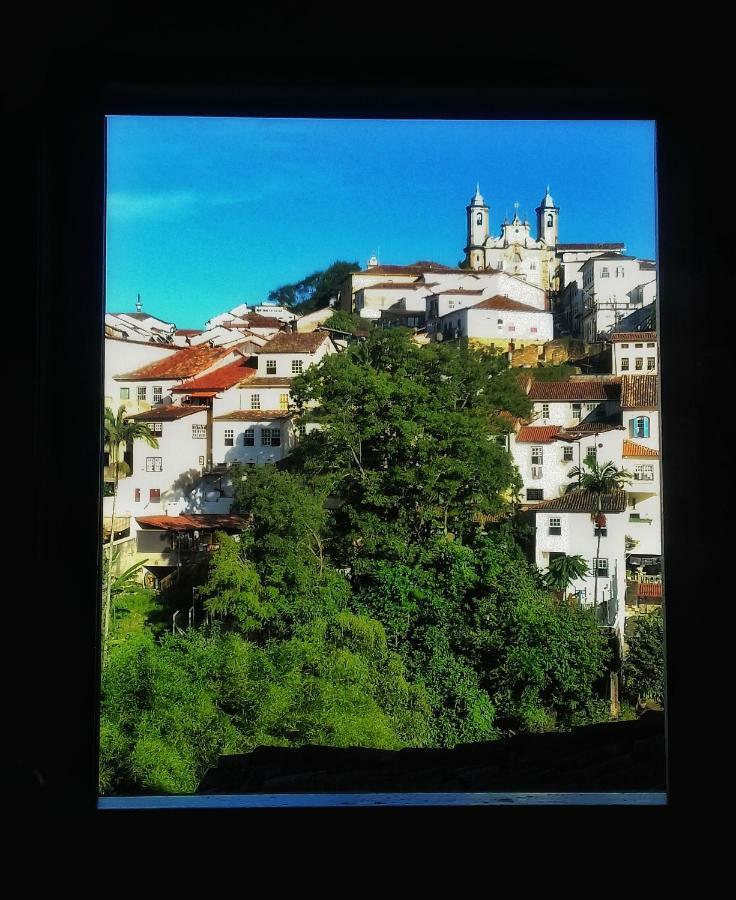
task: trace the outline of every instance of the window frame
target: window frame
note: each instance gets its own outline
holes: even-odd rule
[[[551,517],[550,516],[548,520],[548,536],[561,536],[562,532],[562,522],[561,517],[557,516]]]
[[[255,447],[255,428],[251,427],[244,430],[242,434],[243,436],[243,447]]]
[[[304,360],[300,359],[291,359],[291,372],[292,376],[297,376],[303,374],[304,366]]]
[[[277,360],[273,359],[266,359],[265,363],[266,369],[266,375],[275,375],[277,372]]]
[[[145,457],[145,472],[163,472],[162,457]],[[158,463],[158,466],[155,464]]]
[[[225,428],[223,435],[223,440],[224,446],[234,446],[235,438],[234,432],[234,428]]]

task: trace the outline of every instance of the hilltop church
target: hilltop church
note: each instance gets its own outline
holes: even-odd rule
[[[490,234],[490,209],[480,192],[478,185],[474,196],[467,207],[467,241],[464,264],[469,269],[479,271],[490,269],[516,276],[546,291],[555,292],[563,289],[571,274],[578,271],[582,263],[593,255],[606,251],[624,252],[624,243],[607,243],[559,244],[559,210],[550,194],[549,185],[543,199],[537,209],[537,238],[532,237],[528,220],[520,220],[518,213],[519,202],[514,204],[515,212],[513,221],[504,220],[500,236],[496,237]]]

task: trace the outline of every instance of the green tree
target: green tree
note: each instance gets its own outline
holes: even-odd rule
[[[661,609],[651,613],[635,616],[632,627],[632,634],[628,641],[628,652],[624,662],[624,674],[627,693],[632,700],[645,699],[653,699],[661,703],[664,699],[665,680],[664,621]]]
[[[105,409],[104,424],[104,440],[113,469],[113,495],[110,536],[107,554],[108,572],[112,572],[115,512],[120,470],[118,460],[120,444],[126,445],[137,440],[142,440],[153,448],[158,448],[158,442],[151,430],[145,423],[131,421],[126,418],[126,408],[121,405],[116,415],[109,406]],[[107,655],[111,605],[112,579],[107,577],[103,592],[103,665]]]
[[[279,287],[269,292],[267,301],[282,304],[301,315],[328,306],[330,300],[337,295],[341,284],[351,272],[360,271],[360,266],[358,262],[336,261],[326,269],[316,271],[297,282]]]
[[[560,599],[564,598],[565,591],[574,580],[584,577],[588,574],[588,566],[583,556],[562,554],[550,560],[545,577],[545,583],[552,589],[560,593]]]
[[[372,320],[368,319],[341,309],[335,309],[331,317],[324,322],[324,327],[342,331],[355,335],[358,334],[364,334],[374,327]]]
[[[595,458],[587,457],[582,466],[575,466],[568,473],[568,477],[578,479],[574,483],[568,486],[568,491],[583,490],[594,496],[595,501],[598,539],[595,559],[599,558],[602,528],[599,524],[602,511],[604,497],[610,496],[632,480],[633,476],[628,471],[620,470],[610,461],[600,466]],[[597,608],[598,567],[596,563],[594,574],[594,609]]]

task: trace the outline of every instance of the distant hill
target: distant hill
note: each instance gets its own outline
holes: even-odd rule
[[[336,261],[326,269],[315,272],[294,283],[281,286],[273,290],[268,294],[267,301],[283,305],[298,315],[302,315],[328,306],[331,298],[337,296],[340,285],[350,272],[360,271],[359,262]]]

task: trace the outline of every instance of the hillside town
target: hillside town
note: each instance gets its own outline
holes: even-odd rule
[[[103,543],[114,546],[116,574],[142,561],[140,576],[146,588],[164,592],[192,565],[218,550],[216,534],[240,535],[249,517],[234,510],[233,467],[282,466],[310,431],[321,427],[292,394],[294,380],[367,339],[375,329],[406,329],[417,346],[492,348],[514,373],[533,410],[529,416],[504,415],[505,430],[493,438],[511,459],[521,483],[514,499],[514,517],[527,526],[528,561],[544,573],[557,558],[582,557],[586,566],[564,588],[570,601],[593,611],[598,624],[625,657],[630,622],[663,604],[656,261],[629,256],[623,243],[560,243],[560,214],[548,187],[536,211],[536,233],[518,211],[493,235],[492,210],[477,188],[466,209],[467,232],[463,258],[455,268],[427,260],[386,264],[373,255],[364,267],[348,273],[328,306],[302,314],[273,303],[241,304],[211,317],[198,329],[180,328],[148,311],[139,297],[133,310],[105,314],[105,406],[115,415],[149,429],[156,446],[142,439],[104,449]],[[609,465],[622,476],[612,491],[574,489],[586,473]],[[343,313],[357,326],[338,324]]]

